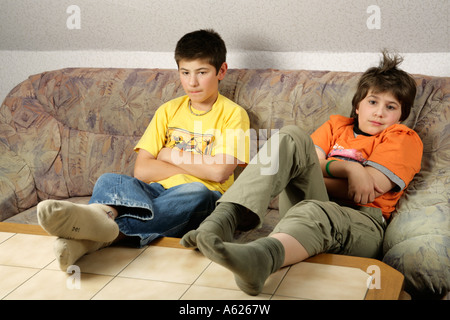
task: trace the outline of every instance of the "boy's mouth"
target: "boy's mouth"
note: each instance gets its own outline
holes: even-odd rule
[[[383,124],[377,121],[369,121],[372,125],[376,126],[380,126]]]

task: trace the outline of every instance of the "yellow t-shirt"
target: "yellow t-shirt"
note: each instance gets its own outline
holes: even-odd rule
[[[201,116],[193,114],[189,108],[189,99],[187,95],[172,100],[162,105],[156,112],[145,132],[136,146],[135,151],[143,149],[149,152],[156,158],[160,150],[164,147],[177,148],[183,151],[187,151],[205,155],[214,155],[222,153],[233,156],[242,162],[249,163],[249,117],[244,109],[229,99],[220,94],[209,112]],[[157,182],[167,189],[181,184],[193,182],[201,182],[209,189],[224,193],[234,181],[233,175],[224,183],[220,183],[204,180],[191,175],[179,174]],[[200,114],[203,112],[193,109],[195,113]]]

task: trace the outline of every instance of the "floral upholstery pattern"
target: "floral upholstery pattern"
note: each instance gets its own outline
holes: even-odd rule
[[[0,107],[0,221],[30,222],[37,203],[44,199],[88,199],[98,177],[107,171],[132,175],[135,155],[133,148],[146,128],[155,111],[162,103],[184,94],[176,70],[149,69],[83,68],[69,68],[33,75],[12,89]],[[405,123],[419,134],[424,144],[422,169],[412,182],[399,203],[388,228],[384,245],[384,261],[402,272],[406,278],[406,289],[421,294],[445,294],[450,288],[449,260],[450,236],[449,193],[450,145],[450,78],[414,75],[418,90],[413,110]],[[310,134],[333,114],[349,115],[353,96],[360,73],[299,70],[246,69],[230,69],[220,85],[221,93],[239,104],[248,111],[255,137],[253,155],[273,130],[291,124],[298,125]]]

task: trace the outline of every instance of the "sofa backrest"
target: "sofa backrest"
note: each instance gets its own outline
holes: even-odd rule
[[[16,204],[20,209],[25,208],[38,199],[61,198],[90,195],[96,180],[103,172],[119,172],[132,175],[135,156],[134,147],[159,105],[183,93],[176,70],[170,70],[71,68],[47,72],[31,76],[12,90],[2,103],[0,120],[1,132],[0,141],[5,149],[22,159],[25,167],[29,169],[31,179],[21,181],[13,187],[8,188],[12,181],[5,182],[3,188],[5,192],[12,188],[16,191],[25,189],[24,200]],[[35,193],[30,193],[29,183],[34,185]],[[11,162],[4,158],[4,162]]]
[[[156,109],[164,102],[184,94],[176,70],[146,69],[122,69],[68,68],[34,75],[15,87],[4,100],[0,110],[0,191],[14,189],[16,194],[9,206],[17,206],[19,211],[37,203],[38,199],[61,198],[90,195],[95,182],[100,175],[107,172],[118,172],[132,175],[135,155],[133,148],[145,130]],[[350,115],[351,102],[360,73],[294,70],[262,70],[230,69],[220,85],[220,92],[244,107],[249,113],[252,129],[261,136],[258,145],[267,139],[264,129],[278,129],[289,124],[296,124],[310,134],[333,114]],[[418,88],[415,106],[406,123],[418,132],[424,143],[423,177],[416,184],[428,183],[426,175],[437,174],[436,168],[448,171],[449,151],[449,132],[450,78],[415,76]],[[13,158],[18,161],[14,170],[7,162]],[[16,173],[23,177],[17,181],[10,177]]]
[[[362,73],[297,70],[237,70],[238,75],[232,75],[235,79],[231,79],[236,85],[234,101],[246,108],[249,114],[253,129],[268,128],[276,129],[292,124],[299,126],[306,132],[311,133],[333,114],[350,115],[351,103],[359,79]],[[450,160],[450,77],[435,77],[420,75],[412,75],[417,84],[417,90],[414,106],[409,117],[403,123],[418,133],[424,145],[424,150],[421,171],[409,185],[407,195],[401,198],[397,207],[397,211],[408,210],[425,206],[432,206],[439,203],[448,208],[448,200],[450,196],[449,178]]]

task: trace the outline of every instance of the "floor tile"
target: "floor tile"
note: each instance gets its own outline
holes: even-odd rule
[[[212,261],[206,258],[202,254],[195,250],[150,246],[118,275],[124,277],[174,282],[181,283],[192,284]]]
[[[260,294],[257,296],[252,296],[248,295],[242,291],[238,290],[208,287],[193,285],[187,291],[182,297],[181,300],[269,300],[271,296],[266,294]]]
[[[186,291],[190,286],[187,284],[173,283],[139,279],[116,277],[102,289],[99,293],[95,295],[94,300],[178,300]]]
[[[150,246],[140,249],[125,247],[109,247],[84,256],[74,266],[74,274],[61,271],[54,256],[53,247],[55,237],[37,235],[0,232],[0,299],[71,299],[75,300],[90,299],[102,300],[113,299],[154,300],[158,299],[167,300],[177,299],[190,300],[233,300],[264,299],[282,300],[323,299],[364,299],[370,275],[357,268],[343,267],[304,262],[280,270],[268,278],[261,294],[255,297],[246,294],[238,289],[232,272],[206,258],[199,251],[159,246]]]
[[[236,284],[233,273],[224,267],[216,263],[212,262],[199,277],[196,281],[194,285],[213,287],[227,289],[240,290]],[[271,275],[267,280],[263,289],[262,293],[273,294],[288,270],[288,268],[284,268]]]
[[[42,270],[36,274],[6,297],[5,300],[14,300],[18,299],[25,300],[64,300],[68,299],[73,300],[77,300],[90,299],[113,278],[109,276],[86,274],[78,273],[68,274],[64,272],[53,270]]]
[[[40,271],[40,269],[28,268],[8,266],[4,266],[0,265],[0,300],[6,296],[16,288],[26,281],[38,272]]]
[[[307,299],[291,297],[282,296],[274,295],[271,298],[271,300],[307,300]]]
[[[0,243],[4,242],[5,241],[11,237],[15,235],[15,233],[4,232],[0,232]]]
[[[144,251],[144,249],[140,249],[125,247],[116,247],[108,247],[86,255],[81,258],[75,263],[83,273],[90,273],[116,276],[121,271],[129,264],[140,254]]]
[[[0,265],[18,266],[23,267],[42,268],[53,261],[55,259],[53,249],[54,238],[55,237],[23,234],[16,234],[0,244]]]
[[[307,299],[334,300],[332,299],[345,300],[363,300],[367,292],[367,284],[370,277],[368,274],[357,268],[344,267],[303,262],[292,266],[291,267],[276,292],[276,296],[283,296]]]

